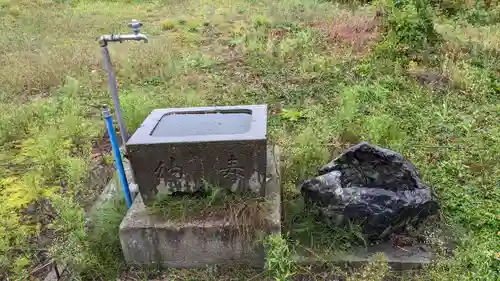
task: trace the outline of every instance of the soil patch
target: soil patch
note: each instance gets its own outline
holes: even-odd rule
[[[380,37],[380,21],[378,17],[373,15],[341,15],[333,20],[324,22],[318,22],[311,25],[314,28],[319,30],[327,42],[337,45],[339,44],[352,50],[352,52],[357,54],[364,53],[372,47],[377,42]]]

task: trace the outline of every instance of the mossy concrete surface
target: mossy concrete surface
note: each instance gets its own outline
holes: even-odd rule
[[[321,265],[326,263],[349,267],[359,267],[375,260],[378,254],[383,254],[387,260],[387,262],[393,270],[410,270],[421,269],[425,266],[431,263],[433,254],[429,246],[424,244],[418,244],[401,247],[395,247],[389,242],[367,247],[356,247],[348,251],[340,253],[330,254],[323,255],[323,254],[318,255],[306,250],[298,251],[295,259],[298,263],[308,265]]]

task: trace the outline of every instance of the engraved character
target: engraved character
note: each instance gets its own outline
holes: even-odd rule
[[[167,171],[169,178],[171,178],[175,180],[178,180],[182,178],[183,176],[183,170],[181,166],[176,165],[176,162],[174,158],[172,156],[170,159],[170,167]]]
[[[244,179],[244,169],[240,166],[238,161],[236,157],[232,154],[231,154],[228,160],[228,163],[227,168],[220,169],[218,173],[219,174],[226,179],[227,179],[234,183],[232,184],[231,189],[233,192],[237,190],[239,186],[240,182],[240,181]]]
[[[156,186],[157,192],[164,192],[168,190],[166,190],[165,177],[165,172],[166,168],[164,162],[162,161],[161,160],[155,169],[154,172],[156,180]]]

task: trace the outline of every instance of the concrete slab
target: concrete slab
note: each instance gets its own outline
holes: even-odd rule
[[[352,267],[358,267],[371,261],[378,252],[384,254],[387,259],[390,266],[395,270],[412,270],[419,269],[426,265],[430,264],[432,260],[432,250],[427,245],[421,244],[397,248],[398,247],[393,247],[391,243],[387,242],[382,244],[366,247],[357,247],[347,252],[325,255],[321,253],[313,253],[312,251],[302,250],[295,258],[297,262],[304,264],[315,264],[320,266],[326,263],[330,263]]]
[[[125,260],[130,265],[163,267],[164,268],[188,268],[203,267],[207,265],[226,264],[244,264],[256,267],[263,267],[265,255],[262,243],[249,243],[238,230],[242,226],[215,218],[203,220],[195,220],[182,222],[169,220],[149,213],[143,201],[141,196],[137,196],[132,207],[120,225],[120,239]],[[279,169],[279,150],[275,147],[268,147],[267,163],[267,175],[265,187],[265,198],[269,201],[270,209],[265,216],[268,221],[269,228],[265,232],[278,234],[281,230],[280,216],[281,208],[281,191]]]

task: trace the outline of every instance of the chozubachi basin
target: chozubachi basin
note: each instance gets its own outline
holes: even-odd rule
[[[195,192],[207,184],[230,189],[235,192],[251,191],[259,194],[263,192],[264,181],[266,177],[267,117],[267,105],[244,105],[238,106],[183,108],[157,109],[150,114],[129,140],[127,144],[128,155],[133,169],[135,178],[145,204],[148,205],[154,198],[156,194],[164,192]]]

